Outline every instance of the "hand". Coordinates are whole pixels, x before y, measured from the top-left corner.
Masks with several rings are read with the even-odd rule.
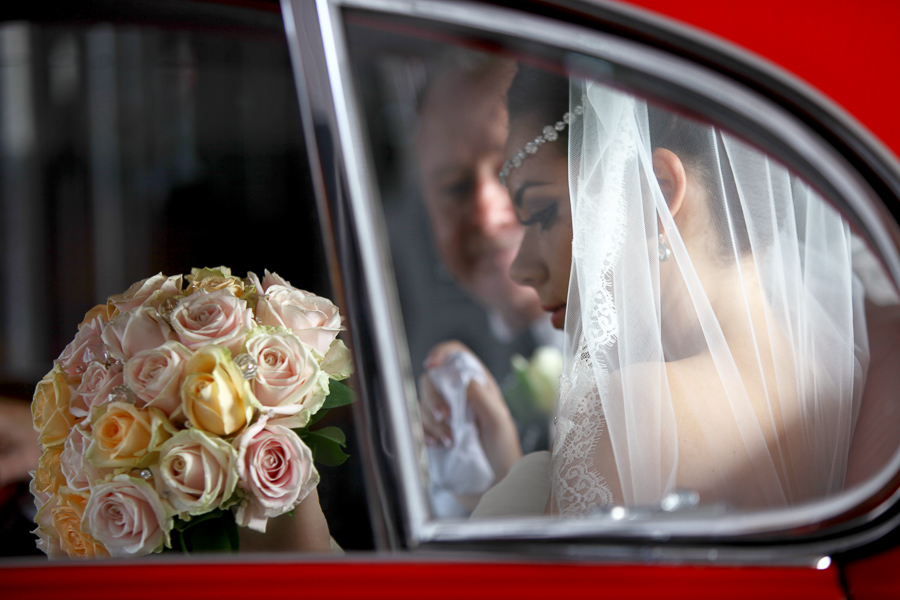
[[[27,402],[0,397],[0,487],[16,481],[25,480],[29,478],[28,472],[37,468],[39,459],[41,455],[41,449],[38,442],[38,434],[33,428],[30,406]]]
[[[521,456],[521,448],[516,427],[499,387],[489,371],[478,361],[487,379],[484,384],[472,379],[467,390],[467,402],[474,414],[481,444],[498,480],[503,478],[512,466]],[[426,442],[430,445],[449,447],[453,443],[452,433],[447,423],[449,416],[449,406],[426,373],[419,378],[420,410]],[[433,348],[425,362],[426,370],[440,366],[450,354],[461,351],[475,356],[465,345],[457,341],[450,341],[439,344]]]
[[[317,491],[315,488],[293,511],[293,516],[286,514],[269,519],[265,534],[243,527],[239,528],[241,552],[299,552],[332,553],[331,538],[327,522],[321,508]]]

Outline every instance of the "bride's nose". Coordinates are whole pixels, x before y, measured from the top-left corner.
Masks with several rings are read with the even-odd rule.
[[[539,286],[546,280],[547,272],[546,264],[541,259],[538,246],[533,237],[532,228],[526,228],[526,232],[521,242],[516,256],[509,269],[510,278],[519,285],[532,287],[538,290]]]

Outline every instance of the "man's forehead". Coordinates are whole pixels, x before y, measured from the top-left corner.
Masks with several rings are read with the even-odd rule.
[[[446,80],[447,85],[432,88],[422,111],[419,138],[420,149],[431,160],[440,158],[442,163],[463,160],[475,153],[502,152],[507,132],[507,113],[502,91],[498,85],[488,86],[474,85],[470,82],[464,85],[453,86]]]

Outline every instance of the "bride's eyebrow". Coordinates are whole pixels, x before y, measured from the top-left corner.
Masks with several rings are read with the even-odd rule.
[[[530,181],[522,184],[516,192],[513,198],[513,205],[521,209],[523,201],[523,196],[525,191],[532,187],[547,185],[549,184],[549,182],[535,181]]]

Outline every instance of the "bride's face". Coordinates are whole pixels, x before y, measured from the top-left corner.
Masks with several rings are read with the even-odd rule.
[[[518,253],[510,268],[510,276],[518,284],[531,287],[537,291],[543,310],[550,312],[553,325],[560,330],[564,327],[571,259],[572,227],[567,174],[566,144],[560,140],[542,145],[536,154],[527,156],[520,167],[511,171],[507,179],[507,184],[516,214],[525,231]],[[505,156],[511,156],[539,134],[544,124],[524,118],[512,123]]]

